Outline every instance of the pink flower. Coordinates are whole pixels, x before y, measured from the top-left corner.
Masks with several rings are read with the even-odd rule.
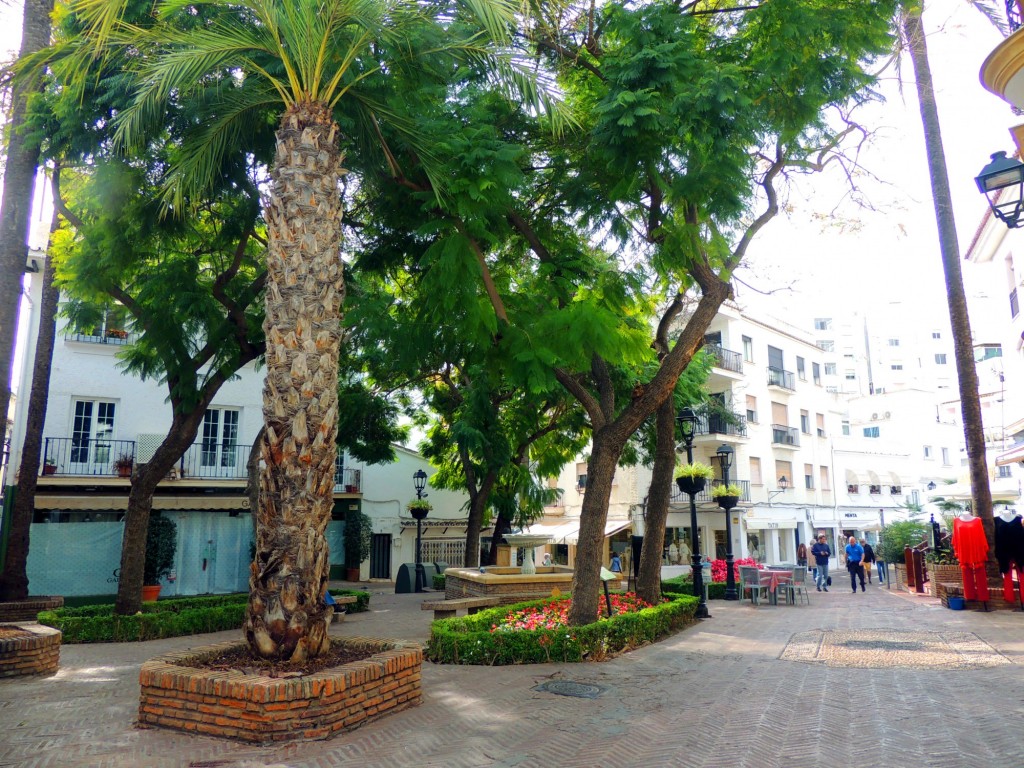
[[[571,605],[571,597],[556,599],[538,606],[530,607],[510,612],[491,627],[491,632],[547,629],[551,630],[568,626],[567,618]],[[651,606],[633,593],[611,594],[611,614],[616,615],[640,611]],[[600,597],[598,615],[595,620],[606,618],[606,602],[603,596]]]

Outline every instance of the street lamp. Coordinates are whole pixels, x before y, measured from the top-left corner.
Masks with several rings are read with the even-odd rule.
[[[1024,226],[1021,216],[1024,211],[1024,164],[1015,158],[1008,158],[1005,152],[1000,151],[991,155],[991,161],[984,167],[975,180],[980,191],[985,194],[994,215],[1011,229]]]
[[[425,507],[414,507],[409,510],[417,523],[416,548],[415,571],[415,592],[420,593],[424,591],[425,581],[425,571],[422,563],[421,540],[421,523],[427,517],[429,509]],[[413,474],[414,486],[418,500],[427,495],[423,492],[426,486],[427,475],[424,470],[420,469]]]
[[[721,496],[718,500],[721,507],[726,511],[726,587],[724,599],[729,600],[740,600],[736,587],[733,565],[734,560],[731,530],[731,511],[739,500],[735,497],[729,496]],[[734,453],[733,448],[727,444],[721,444],[716,452],[723,474],[723,482],[725,486],[729,486],[729,470],[732,464]]]
[[[932,481],[930,481],[927,486],[927,490],[931,491],[935,490],[936,486],[936,484]]]
[[[773,498],[778,495],[783,493],[788,489],[789,483],[788,479],[783,474],[778,480],[779,489],[768,492],[768,500],[770,505]]]
[[[697,520],[697,512],[695,498],[698,489],[692,487],[686,490],[689,495],[691,539],[691,570],[694,596],[699,600],[695,615],[696,618],[710,618],[705,597],[703,581],[703,568]],[[688,465],[693,463],[692,447],[698,418],[691,408],[683,408],[676,419],[679,425],[686,452]]]

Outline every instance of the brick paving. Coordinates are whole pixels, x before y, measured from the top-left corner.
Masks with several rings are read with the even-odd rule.
[[[712,618],[654,645],[600,664],[557,664],[499,668],[423,666],[424,704],[327,741],[266,748],[136,726],[138,673],[144,659],[181,649],[238,637],[237,631],[140,643],[62,647],[60,672],[52,678],[0,681],[0,766],[120,768],[322,768],[340,766],[416,768],[655,766],[766,768],[902,766],[1016,768],[1024,763],[1020,725],[1024,707],[1024,613],[947,611],[935,599],[902,594],[870,584],[867,593],[849,594],[839,582],[828,594],[812,592],[810,608],[710,602]],[[859,633],[866,637],[894,635],[894,631],[969,635],[1005,661],[997,666],[944,669],[888,666],[855,668],[781,659],[789,641],[801,633]],[[352,615],[331,633],[425,640],[432,614],[418,607],[423,596],[390,594],[373,588],[372,613]],[[573,698],[532,690],[551,678],[598,685],[607,690],[596,699]]]

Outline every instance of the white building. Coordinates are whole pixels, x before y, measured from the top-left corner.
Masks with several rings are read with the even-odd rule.
[[[120,373],[116,353],[130,341],[116,317],[109,314],[104,322],[84,333],[70,333],[64,321],[58,321],[44,433],[44,466],[39,481],[28,568],[34,594],[95,595],[114,593],[130,479],[119,476],[114,461],[124,453],[135,463],[148,461],[172,424],[165,386]],[[178,545],[173,578],[163,585],[165,595],[247,590],[252,524],[244,491],[249,450],[261,424],[262,373],[249,364],[217,392],[194,444],[156,491],[153,506],[178,523]],[[401,564],[414,562],[416,525],[404,505],[415,496],[413,473],[421,469],[432,475],[430,464],[415,452],[399,447],[395,464],[369,467],[341,455],[336,473],[332,519],[327,528],[333,579],[344,576],[343,530],[346,512],[363,510],[373,522],[372,556],[359,565],[361,578],[394,580]],[[465,495],[427,488],[433,508],[423,529],[423,560],[461,563],[465,540]],[[41,270],[31,276],[31,319],[26,352],[23,358],[10,461],[14,469],[20,464],[37,333]]]

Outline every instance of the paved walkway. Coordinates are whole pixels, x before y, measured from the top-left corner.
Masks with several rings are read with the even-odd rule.
[[[167,651],[237,637],[237,632],[129,644],[64,646],[56,677],[0,682],[0,767],[305,768],[336,766],[443,768],[537,766],[543,768],[651,766],[870,768],[874,766],[1016,768],[1024,763],[1024,613],[948,611],[931,598],[911,596],[871,585],[866,593],[851,594],[838,582],[829,594],[812,592],[810,608],[710,602],[712,618],[654,645],[599,664],[558,664],[498,668],[424,665],[424,704],[328,741],[273,747],[253,747],[217,739],[135,727],[139,667],[144,659]],[[419,610],[420,595],[395,595],[372,587],[371,613],[352,615],[331,633],[426,639],[431,613]],[[948,669],[890,666],[895,659],[928,659],[927,640],[949,638],[971,642],[980,655],[960,654],[954,641],[943,657],[961,660]],[[606,691],[593,701],[532,690],[551,678],[601,685]],[[832,666],[872,656],[882,668]],[[794,638],[802,638],[803,661],[789,661]],[[971,667],[981,657],[998,666]]]

